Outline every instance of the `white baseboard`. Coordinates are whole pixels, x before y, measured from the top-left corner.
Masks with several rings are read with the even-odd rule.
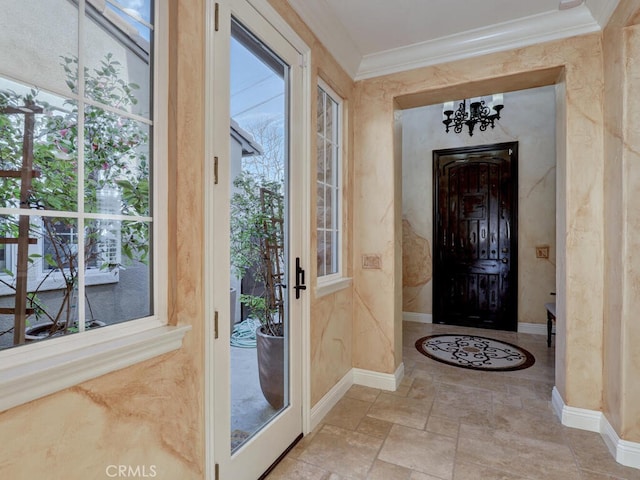
[[[398,387],[404,375],[404,365],[402,362],[394,374],[388,374],[355,368],[352,369],[353,373],[353,383],[356,384],[388,391],[395,391]]]
[[[403,312],[402,317],[403,321],[410,321],[420,323],[432,323],[432,314],[421,313],[411,312]]]
[[[567,406],[556,387],[554,386],[552,393],[552,405],[556,414],[563,425],[574,428],[600,433],[601,420],[603,416],[602,412],[591,410]]]
[[[345,394],[354,383],[353,369],[347,372],[338,383],[311,408],[309,431],[312,431],[322,420],[326,415],[338,402]]]
[[[547,327],[546,323],[518,323],[517,327],[518,329],[518,333],[534,334],[547,336]]]
[[[602,412],[591,410],[567,406],[555,386],[552,392],[552,405],[556,414],[560,419],[562,424],[569,427],[600,433],[610,452],[617,462],[623,465],[640,469],[640,443],[626,441],[619,438],[617,433]]]
[[[640,469],[640,443],[627,441],[620,439],[616,431],[603,414],[602,419],[600,432],[611,453],[619,464],[639,469]]]
[[[366,370],[354,368],[347,372],[337,384],[328,392],[311,408],[309,424],[309,431],[313,430],[346,393],[352,385],[356,384],[384,390],[395,391],[404,377],[404,364],[402,363],[398,368],[394,374],[387,374]]]

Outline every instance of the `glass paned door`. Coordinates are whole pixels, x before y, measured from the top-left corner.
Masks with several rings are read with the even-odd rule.
[[[230,250],[231,394],[231,419],[230,446],[233,453],[289,405],[288,326],[288,298],[286,294],[288,263],[288,213],[287,209],[288,125],[287,101],[289,66],[236,19],[231,20],[230,73],[231,150],[230,167]]]
[[[209,419],[207,436],[212,447],[208,470],[211,475],[215,463],[220,478],[258,478],[302,434],[302,330],[308,319],[308,302],[295,280],[304,278],[304,259],[308,257],[309,227],[302,186],[309,185],[304,138],[308,138],[308,115],[304,100],[305,83],[300,51],[307,50],[296,37],[293,43],[273,26],[280,22],[270,6],[243,0],[229,0],[214,3],[219,12],[217,30],[213,30],[214,22],[208,23],[212,52],[208,83],[211,157],[219,156],[219,164],[209,164],[209,172],[217,172],[218,183],[210,182],[211,215],[207,215],[210,259],[205,268],[211,286],[206,300],[219,320],[215,332],[208,328],[208,366],[212,373],[207,408]],[[209,12],[214,12],[213,2],[208,2]]]

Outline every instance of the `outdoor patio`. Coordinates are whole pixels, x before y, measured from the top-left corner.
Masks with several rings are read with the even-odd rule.
[[[95,320],[102,321],[108,325],[122,322],[130,319],[141,318],[150,315],[149,288],[149,270],[146,265],[138,263],[119,270],[119,282],[91,286],[87,286],[86,291]],[[0,350],[11,347],[13,343],[13,329],[14,319],[13,315],[0,315]],[[47,306],[47,310],[53,312],[60,306],[62,299],[62,290],[52,290],[38,293],[38,296],[42,304]],[[0,307],[13,307],[15,301],[13,295],[0,296]],[[32,316],[28,318],[28,325],[38,324]],[[91,312],[86,308],[88,320]]]
[[[277,412],[266,400],[261,390],[258,375],[256,348],[241,348],[231,346],[231,427],[232,447],[236,447],[257,431]]]

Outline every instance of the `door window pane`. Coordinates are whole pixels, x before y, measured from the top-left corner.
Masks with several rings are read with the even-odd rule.
[[[288,305],[285,287],[288,276],[287,252],[288,248],[287,232],[288,122],[287,101],[289,66],[246,28],[234,19],[232,23],[231,56],[231,176],[231,226],[230,308],[231,312],[231,422],[230,441],[232,453],[272,421],[289,405],[288,324]]]

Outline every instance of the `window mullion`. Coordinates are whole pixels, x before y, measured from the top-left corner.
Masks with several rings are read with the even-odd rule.
[[[85,187],[84,183],[85,173],[85,107],[85,66],[84,32],[85,26],[85,0],[79,0],[78,5],[79,10],[78,27],[78,139],[77,180],[77,208],[78,212],[77,227],[78,231],[77,240],[78,277],[76,307],[78,326],[78,331],[82,333],[85,329],[85,254],[85,230],[84,205]]]
[[[324,165],[322,174],[323,182],[322,180],[323,204],[323,230],[322,234],[323,238],[322,275],[327,275],[327,258],[329,254],[329,250],[327,247],[327,230],[329,218],[329,210],[327,204],[327,158],[328,160],[327,150],[328,144],[326,135],[327,133],[327,116],[326,112],[327,98],[326,93],[323,93],[323,99],[324,123],[322,132],[323,144],[323,165]]]

